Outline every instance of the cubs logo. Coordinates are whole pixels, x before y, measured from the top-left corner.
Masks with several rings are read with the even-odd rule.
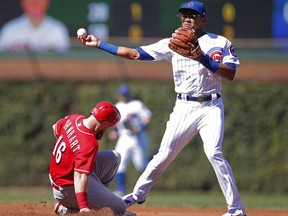
[[[231,55],[234,55],[232,56],[237,57],[237,55],[235,51],[235,49],[233,45],[231,45],[229,50],[230,50]]]
[[[189,4],[186,6],[191,7],[194,5],[194,2],[189,2],[191,3],[187,3]]]
[[[219,63],[223,62],[222,61],[222,49],[220,48],[215,48],[211,50],[207,53],[209,55],[210,59],[211,59],[218,62]]]

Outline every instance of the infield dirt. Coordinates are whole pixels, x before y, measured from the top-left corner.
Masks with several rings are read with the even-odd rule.
[[[164,207],[138,206],[132,207],[128,209],[128,210],[134,213],[138,216],[200,216],[220,216],[225,213],[225,209],[199,208],[192,208],[170,207]],[[49,204],[45,202],[41,202],[37,204],[26,203],[28,204],[23,203],[19,204],[11,203],[0,203],[0,215],[3,216],[39,216],[56,216],[53,212],[53,205]],[[258,209],[247,209],[247,215],[252,216],[288,216],[288,210]],[[81,214],[87,216],[114,216],[109,209],[104,209],[93,213]]]

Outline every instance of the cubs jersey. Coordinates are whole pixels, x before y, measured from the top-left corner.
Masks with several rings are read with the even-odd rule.
[[[52,180],[56,185],[61,186],[68,186],[74,184],[74,171],[75,171],[89,175],[93,169],[95,165],[96,155],[99,148],[98,143],[95,137],[95,133],[83,125],[83,121],[85,118],[85,116],[78,114],[73,114],[71,115],[59,120],[55,125],[54,133],[56,138],[56,143],[53,150],[50,163],[50,173]]]
[[[175,85],[175,89],[176,93],[187,94],[197,97],[201,95],[205,95],[222,92],[221,91],[222,86],[221,82],[221,78],[210,71],[199,62],[182,56],[171,50],[168,46],[170,38],[166,38],[161,40],[156,43],[149,45],[140,47],[157,61],[162,60],[166,60],[172,63],[173,71],[173,77]],[[222,36],[210,33],[206,33],[206,34],[197,39],[203,53],[219,63],[230,63],[235,65],[236,67],[240,65],[238,58],[236,54],[233,46],[231,42]]]
[[[117,130],[120,136],[125,135],[133,135],[133,132],[126,127],[126,123],[134,127],[138,127],[139,128],[143,127],[145,119],[146,119],[150,118],[152,114],[150,110],[144,105],[142,101],[138,100],[131,100],[126,103],[122,102],[117,102],[115,105],[118,109],[121,114],[121,118],[117,126]],[[138,132],[142,132],[141,130]]]
[[[141,47],[139,60],[168,60],[172,65],[176,93],[181,94],[186,94],[190,96],[197,97],[205,95],[211,95],[211,100],[203,101],[186,100],[182,98],[177,97],[175,105],[166,126],[165,132],[162,139],[159,150],[153,157],[142,174],[139,178],[133,190],[133,194],[138,201],[145,200],[156,181],[162,174],[169,165],[177,156],[190,142],[198,132],[203,142],[203,148],[206,155],[214,170],[228,206],[228,209],[244,209],[243,205],[241,201],[230,165],[224,157],[222,150],[222,144],[224,133],[224,106],[221,97],[212,97],[212,95],[220,94],[222,86],[220,77],[205,67],[199,62],[189,58],[184,57],[171,50],[168,46],[170,38],[166,38],[154,44]],[[206,33],[198,39],[202,54],[219,63],[226,64],[235,69],[240,64],[231,42],[224,37],[210,33]],[[189,2],[190,6],[194,4]]]

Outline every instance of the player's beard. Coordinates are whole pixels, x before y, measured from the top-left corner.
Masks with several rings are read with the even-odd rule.
[[[102,140],[101,139],[104,133],[101,131],[99,131],[96,135],[96,139],[98,140]]]

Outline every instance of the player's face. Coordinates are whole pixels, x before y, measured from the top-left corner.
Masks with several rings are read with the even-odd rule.
[[[21,4],[24,12],[30,17],[41,17],[45,16],[47,10],[49,6],[49,0],[21,0]]]
[[[106,132],[111,126],[111,124],[107,121],[103,121],[105,122],[102,122],[100,127],[95,130],[96,134],[96,138],[97,140],[101,140],[103,136]]]
[[[199,13],[191,11],[191,12],[187,12],[180,14],[182,23],[182,27],[186,29],[192,29],[196,31],[203,28],[203,26],[205,22],[205,17],[201,16]]]

